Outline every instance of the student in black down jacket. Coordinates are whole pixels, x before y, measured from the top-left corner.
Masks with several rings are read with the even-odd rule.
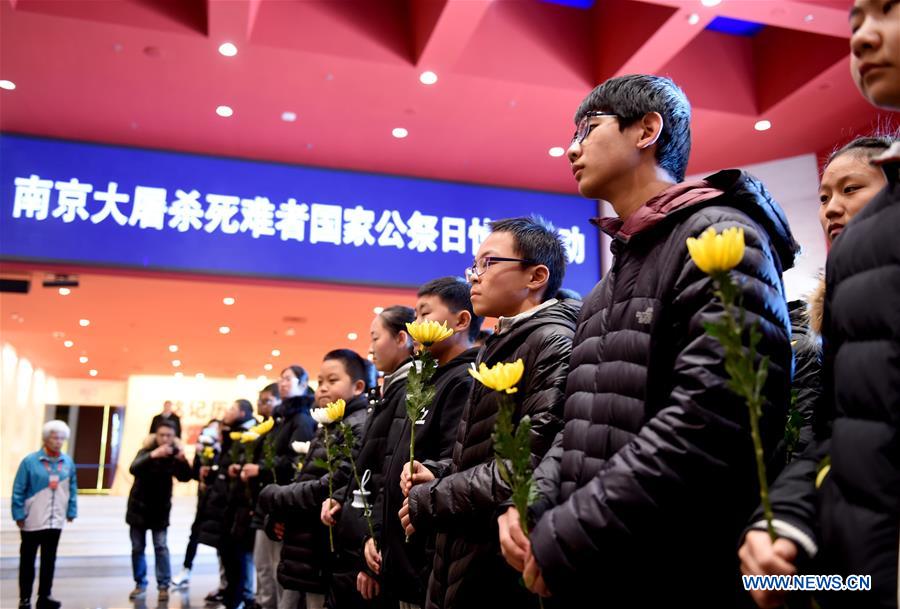
[[[434,399],[414,426],[408,420],[404,402],[395,410],[383,463],[384,483],[375,503],[377,550],[375,541],[368,539],[366,545],[367,568],[379,579],[388,606],[394,606],[401,602],[417,607],[423,606],[434,553],[433,539],[425,532],[407,538],[397,515],[405,497],[400,475],[409,478],[410,432],[415,429],[415,452],[414,473],[424,467],[437,476],[450,462],[461,416],[473,381],[468,369],[475,362],[478,350],[471,347],[480,330],[482,318],[475,315],[470,298],[470,285],[461,278],[445,277],[427,283],[419,289],[416,307],[417,321],[429,320],[445,324],[455,332],[451,337],[433,345],[429,350],[439,364],[431,382],[435,389]]]
[[[783,212],[757,180],[737,170],[724,171],[697,182],[682,182],[690,148],[690,104],[672,80],[655,76],[633,75],[609,80],[590,93],[576,113],[577,132],[567,153],[582,195],[611,202],[618,217],[598,221],[612,239],[613,262],[609,272],[585,300],[575,337],[566,389],[565,428],[536,474],[542,499],[528,515],[537,522],[523,548],[508,541],[523,538],[514,508],[500,518],[505,553],[533,591],[555,597],[564,607],[685,607],[719,609],[750,601],[741,588],[735,550],[745,520],[758,503],[757,475],[747,405],[727,387],[723,348],[702,325],[723,315],[710,278],[692,262],[685,241],[709,229],[742,228],[747,243],[743,258],[731,272],[740,285],[746,327],[758,323],[762,337],[756,351],[770,360],[761,425],[766,458],[771,460],[782,437],[789,400],[792,361],[789,322],[781,274],[792,265],[797,248]]]
[[[554,299],[565,272],[565,251],[557,233],[539,218],[515,218],[492,223],[491,233],[480,247],[474,265],[467,271],[474,310],[477,315],[499,317],[498,331],[488,338],[477,359],[488,366],[523,359],[525,373],[512,397],[515,404],[514,421],[528,414],[532,425],[532,463],[540,462],[561,427],[565,382],[579,302]],[[450,465],[434,480],[428,469],[419,471],[399,514],[407,535],[436,534],[434,559],[425,606],[431,609],[468,609],[537,606],[537,599],[521,587],[518,575],[504,563],[499,551],[496,512],[509,497],[509,489],[496,471],[492,434],[500,400],[498,393],[476,382],[473,386],[460,423]]]
[[[822,607],[871,607],[895,609],[898,605],[898,570],[900,538],[900,330],[900,240],[896,234],[900,223],[900,144],[895,143],[887,150],[871,160],[883,170],[887,184],[835,239],[827,260],[823,334],[825,407],[831,422],[830,437],[818,438],[799,461],[805,462],[807,475],[780,482],[773,507],[776,519],[792,525],[793,536],[784,531],[774,545],[757,532],[748,533],[741,554],[745,574],[794,574],[806,556],[814,553],[820,574],[871,575],[871,590],[863,592],[836,592],[817,595]],[[900,10],[898,2],[857,0],[850,14],[851,73],[863,96],[878,107],[900,111]],[[779,605],[783,591],[756,591],[753,597],[762,608]]]
[[[306,609],[318,609],[324,606],[328,583],[327,576],[331,571],[331,556],[328,531],[320,522],[322,502],[328,497],[330,475],[327,469],[320,467],[319,460],[326,460],[325,427],[320,426],[303,460],[297,481],[287,486],[269,485],[260,492],[258,504],[259,509],[268,516],[267,532],[283,539],[282,553],[277,569],[278,580],[287,593],[294,590],[306,599],[297,598],[298,602],[305,602]],[[357,457],[368,405],[366,388],[374,384],[374,369],[371,364],[352,351],[340,348],[325,355],[318,379],[317,404],[321,408],[342,398],[346,404],[342,422],[350,426],[354,437],[353,456]],[[341,488],[351,476],[349,464],[341,461],[334,474],[333,488]],[[339,430],[339,421],[327,425],[331,442],[340,443],[344,440]]]
[[[362,478],[368,470],[370,479],[365,488],[369,507],[373,509],[373,500],[381,491],[383,483],[382,466],[387,450],[388,434],[397,411],[405,409],[407,376],[410,369],[413,344],[407,333],[406,324],[415,320],[415,312],[409,307],[395,305],[385,309],[373,319],[370,327],[372,364],[385,375],[382,388],[383,397],[370,406],[360,442],[360,451],[356,461],[356,468]],[[333,558],[330,588],[330,606],[348,609],[371,606],[367,601],[379,596],[379,585],[364,570],[363,546],[369,535],[364,509],[352,507],[353,492],[359,490],[355,480],[351,477],[343,488],[335,492],[335,502],[324,501],[320,517],[324,525],[334,525],[336,550]]]

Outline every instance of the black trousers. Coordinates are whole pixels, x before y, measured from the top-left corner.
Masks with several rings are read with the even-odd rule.
[[[45,529],[36,531],[21,531],[19,582],[20,598],[25,599],[31,598],[35,574],[35,564],[38,548],[40,548],[41,559],[38,598],[50,597],[54,575],[57,550],[61,529]]]

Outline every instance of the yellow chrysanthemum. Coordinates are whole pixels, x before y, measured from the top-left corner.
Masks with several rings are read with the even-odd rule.
[[[212,446],[208,446],[203,449],[202,456],[207,459],[213,459],[215,455],[215,451]]]
[[[311,415],[319,424],[326,425],[342,420],[346,405],[344,399],[340,399],[335,402],[329,404],[323,408],[318,408],[311,411]]]
[[[229,434],[230,439],[236,441],[241,439],[243,434],[243,432],[238,431],[234,431]]]
[[[446,320],[442,325],[433,320],[428,320],[421,322],[417,321],[406,324],[409,335],[417,342],[427,347],[444,340],[448,338],[454,334],[454,330],[448,328]]]
[[[264,435],[272,429],[274,425],[274,418],[269,418],[254,427],[250,430],[256,433],[260,436]]]
[[[251,429],[241,434],[240,442],[243,444],[249,443],[259,439],[260,436]]]
[[[830,472],[830,464],[827,464],[820,470],[816,477],[815,484],[815,488],[819,489]]]
[[[469,370],[469,374],[488,388],[498,391],[505,391],[508,395],[517,392],[515,385],[519,382],[524,372],[524,365],[522,359],[518,359],[512,363],[499,362],[489,369],[483,362],[476,371],[474,364]]]
[[[714,228],[710,227],[697,238],[688,238],[686,242],[690,255],[695,264],[704,272],[710,275],[731,270],[740,262],[744,254],[745,245],[743,228],[734,227],[726,229],[718,235]]]

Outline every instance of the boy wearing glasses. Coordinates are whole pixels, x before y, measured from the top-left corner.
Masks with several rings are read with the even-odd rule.
[[[567,153],[582,196],[609,201],[618,216],[597,221],[612,238],[613,262],[609,273],[586,299],[575,338],[566,392],[564,431],[536,472],[542,497],[528,512],[535,524],[529,541],[523,537],[514,508],[499,517],[501,546],[509,564],[522,572],[531,591],[560,599],[560,606],[659,607],[736,607],[748,599],[740,588],[734,551],[744,522],[760,500],[747,406],[729,387],[722,346],[705,332],[704,323],[718,320],[723,313],[710,278],[691,261],[685,242],[711,227],[718,232],[734,226],[744,229],[747,250],[731,274],[740,285],[745,328],[757,323],[762,337],[756,351],[770,360],[761,425],[768,460],[784,431],[792,364],[789,321],[781,275],[793,262],[797,248],[784,214],[757,180],[737,170],[723,171],[696,182],[683,182],[690,149],[690,104],[681,90],[668,78],[634,74],[606,81],[589,94],[575,114],[577,131]]]
[[[492,222],[491,233],[480,247],[474,265],[466,271],[471,287],[471,301],[476,315],[500,318],[496,332],[487,339],[476,360],[489,366],[522,358],[525,372],[514,395],[516,421],[529,414],[532,424],[532,461],[538,463],[561,428],[563,399],[570,352],[580,302],[553,298],[560,287],[565,270],[565,252],[557,232],[540,219],[522,217]],[[436,479],[415,477],[399,515],[406,534],[425,535],[436,533],[435,554],[425,605],[428,609],[519,607],[537,606],[537,600],[520,586],[518,574],[507,567],[500,556],[495,515],[500,505],[509,498],[509,490],[496,471],[492,435],[498,408],[498,394],[475,382],[463,413],[450,466]]]

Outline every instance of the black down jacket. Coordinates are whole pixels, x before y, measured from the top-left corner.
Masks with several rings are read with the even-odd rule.
[[[883,167],[889,183],[847,226],[835,240],[827,260],[825,308],[823,326],[825,409],[831,416],[830,438],[822,437],[830,431],[817,424],[816,442],[790,466],[771,491],[777,532],[793,540],[816,560],[815,573],[871,575],[871,592],[816,593],[822,608],[898,607],[898,546],[900,542],[900,240],[896,237],[900,221],[900,155]],[[830,470],[817,491],[815,487],[816,473],[830,454]]]
[[[343,609],[371,606],[363,600],[356,587],[357,574],[366,568],[363,550],[365,541],[370,535],[363,509],[351,507],[354,491],[359,489],[352,475],[346,486],[335,492],[336,499],[342,503],[342,508],[337,516],[338,522],[335,526],[336,551],[333,555],[330,582],[331,605]],[[383,467],[391,424],[398,410],[405,412],[405,402],[407,375],[412,362],[405,363],[393,373],[386,377],[383,397],[371,404],[362,434],[360,449],[356,462],[357,471],[361,478],[369,470],[371,478],[364,488],[371,494],[367,497],[374,522],[375,518],[374,502],[383,485]]]
[[[395,410],[395,417],[388,440],[389,449],[384,462],[385,480],[379,500],[379,528],[376,532],[382,556],[382,586],[391,598],[420,606],[424,604],[427,584],[433,560],[434,547],[428,534],[414,535],[407,541],[398,516],[404,497],[399,484],[402,471],[409,463],[410,424],[405,408]],[[434,400],[415,427],[415,457],[427,467],[433,467],[440,462],[450,463],[462,413],[474,380],[468,372],[469,366],[475,362],[479,350],[472,347],[437,369],[432,379],[435,390]]]
[[[792,360],[789,322],[781,272],[792,265],[797,248],[783,212],[756,179],[733,169],[710,176],[705,181],[675,185],[645,204],[623,223],[619,218],[600,221],[602,228],[612,234],[614,258],[611,269],[586,300],[579,321],[570,364],[563,435],[540,469],[540,476],[559,479],[556,485],[541,481],[540,489],[557,488],[545,501],[559,504],[543,514],[531,534],[533,552],[548,588],[569,607],[602,605],[612,607],[733,607],[750,599],[739,587],[737,547],[744,523],[760,500],[747,406],[727,386],[722,345],[706,333],[703,324],[722,317],[722,304],[714,297],[712,281],[692,262],[685,241],[712,227],[719,231],[732,226],[743,227],[747,250],[731,274],[740,284],[747,325],[758,322],[762,336],[757,352],[771,357],[761,429],[773,476],[784,461],[774,459],[775,447],[783,437],[790,390]]]
[[[492,435],[499,406],[499,394],[478,383],[473,383],[471,393],[460,422],[451,465],[446,475],[429,483],[413,487],[409,497],[410,518],[419,535],[436,530],[434,563],[428,586],[426,608],[447,608],[476,609],[482,607],[528,607],[537,603],[536,598],[521,587],[517,573],[507,566],[500,553],[496,518],[498,508],[509,496],[509,489],[496,472]],[[532,459],[535,464],[540,461],[560,429],[566,377],[575,323],[581,303],[573,300],[546,301],[537,312],[504,331],[490,336],[479,354],[479,360],[490,367],[499,362],[512,362],[520,358],[524,361],[525,373],[513,398],[516,404],[515,421],[528,414],[532,424]]]
[[[172,457],[152,458],[150,453],[158,447],[154,436],[148,436],[143,447],[137,454],[129,470],[135,481],[130,491],[127,504],[126,521],[128,525],[142,529],[159,530],[168,528],[173,484],[173,477],[182,482],[191,480],[191,467],[183,457],[183,448],[180,442],[175,443],[181,453],[179,458]]]
[[[277,570],[278,581],[284,588],[322,594],[326,592],[325,574],[330,571],[330,553],[327,528],[322,525],[320,519],[321,504],[328,498],[329,486],[329,473],[315,463],[318,459],[326,460],[326,451],[324,438],[325,428],[319,427],[304,460],[297,482],[286,486],[270,485],[261,491],[258,502],[259,509],[269,516],[268,523],[280,522],[285,523],[285,529],[281,557]],[[361,394],[346,404],[344,422],[350,426],[354,435],[354,455],[358,454],[359,444],[367,414],[368,399]],[[346,484],[351,474],[349,465],[342,463],[335,473],[332,486],[336,491]],[[330,441],[339,443],[343,441],[342,435],[337,432],[338,424],[328,425]]]
[[[274,415],[276,426],[271,432],[275,434],[273,439],[275,451],[275,478],[271,478],[271,474],[263,473],[259,483],[264,484],[273,482],[283,486],[293,482],[299,456],[293,451],[291,444],[296,441],[310,441],[316,432],[316,423],[310,415],[310,409],[314,407],[314,395],[309,391],[304,395],[285,399],[276,409]]]

